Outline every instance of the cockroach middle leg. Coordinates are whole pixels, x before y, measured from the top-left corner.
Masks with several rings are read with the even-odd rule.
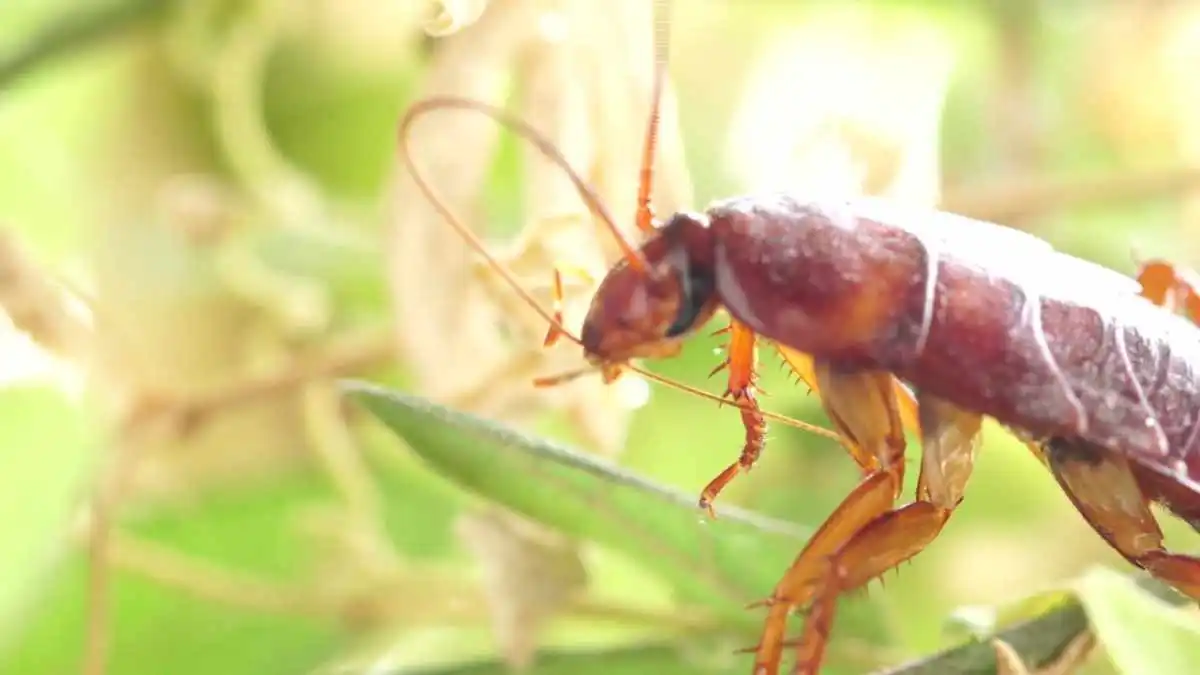
[[[820,395],[819,384],[816,379],[815,365],[812,357],[775,342],[774,346],[779,356],[796,378],[807,386],[811,392]],[[903,427],[906,431],[919,437],[921,432],[919,425],[916,400],[912,393],[901,381],[894,379],[893,386],[894,394],[899,407],[901,420]]]
[[[708,484],[701,493],[700,506],[709,511],[710,517],[716,517],[711,504],[722,490],[740,473],[750,470],[758,459],[765,444],[767,425],[755,395],[757,376],[755,371],[757,359],[756,336],[749,328],[732,319],[730,325],[720,332],[730,335],[726,359],[712,372],[713,376],[723,370],[728,370],[728,383],[725,396],[739,405],[742,423],[745,430],[745,440],[739,459],[730,465]]]
[[[924,450],[917,500],[896,510],[895,505],[903,483],[905,444],[892,375],[880,372],[842,372],[818,361],[815,370],[827,411],[837,427],[861,449],[855,459],[869,472],[820,528],[765,602],[769,609],[762,639],[756,650],[756,675],[777,674],[785,643],[786,620],[792,608],[807,605],[811,610],[797,645],[793,675],[815,675],[821,663],[840,595],[862,586],[917,554],[934,540],[960,501],[976,455],[981,417],[926,394],[918,398]]]
[[[1163,535],[1126,457],[1118,451],[1110,451],[1081,440],[1056,438],[1045,442],[1044,447],[1051,471],[1078,511],[1095,531],[1130,562],[1175,587],[1200,602],[1200,558],[1167,552],[1163,545]]]

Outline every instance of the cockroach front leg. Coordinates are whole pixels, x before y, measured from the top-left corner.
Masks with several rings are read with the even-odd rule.
[[[742,423],[745,430],[745,440],[739,459],[724,470],[704,488],[699,502],[701,507],[709,511],[710,517],[716,517],[711,504],[737,474],[750,470],[758,459],[765,444],[767,424],[755,397],[756,375],[756,336],[749,328],[732,319],[730,325],[720,332],[730,334],[726,360],[713,371],[713,375],[723,370],[728,370],[728,383],[725,396],[739,406]]]
[[[1089,525],[1126,559],[1200,602],[1200,558],[1167,552],[1163,545],[1163,535],[1123,454],[1074,439],[1051,439],[1044,446],[1049,465],[1058,482]]]
[[[550,347],[554,345],[564,336],[563,327],[565,322],[564,311],[565,293],[563,279],[564,270],[590,287],[595,285],[595,280],[585,271],[579,268],[556,265],[552,272],[552,314],[556,323],[550,325],[543,340],[543,347]]]
[[[924,451],[917,501],[896,510],[895,506],[904,478],[904,438],[891,375],[884,373],[846,373],[817,362],[816,373],[826,410],[838,428],[863,450],[858,462],[870,471],[808,543],[766,602],[769,609],[763,636],[756,653],[756,675],[775,675],[782,657],[787,617],[794,607],[808,605],[811,609],[802,635],[796,643],[797,655],[793,675],[815,675],[823,658],[839,596],[860,587],[917,554],[936,537],[960,500],[975,459],[981,418],[926,394],[919,398],[920,424],[923,434]]]

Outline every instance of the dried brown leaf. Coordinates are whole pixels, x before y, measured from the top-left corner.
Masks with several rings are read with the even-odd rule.
[[[559,3],[560,16],[558,21],[543,21],[538,41],[525,53],[530,80],[521,112],[552,139],[595,190],[626,237],[639,239],[633,221],[643,140],[650,109],[654,58],[653,4],[625,1],[598,7],[596,3],[570,0]],[[602,222],[587,209],[560,169],[531,152],[528,157],[527,199],[534,220],[509,259],[519,270],[541,270],[541,279],[531,281],[536,292],[549,293],[547,270],[555,264],[585,272],[593,283],[575,283],[565,290],[564,312],[569,328],[578,330],[597,284],[620,254],[616,242]],[[593,378],[574,382],[566,389],[554,391],[545,403],[563,410],[590,447],[606,454],[615,454],[624,444],[630,413],[646,396],[645,384],[631,377],[615,388]],[[672,91],[667,87],[661,131],[655,198],[657,206],[672,209],[690,197],[690,180],[685,170]],[[547,354],[547,364],[565,370],[582,365],[577,348],[569,347],[574,356],[559,363],[557,356]],[[537,330],[545,331],[541,320],[531,315]]]
[[[90,339],[91,329],[72,305],[68,294],[52,279],[50,274],[35,262],[17,239],[16,233],[8,229],[0,229],[0,308],[12,321],[14,327],[26,334],[45,350],[62,358],[75,359],[84,357],[83,350]]]
[[[545,530],[528,524],[526,520],[495,510],[464,515],[457,523],[457,534],[482,567],[484,589],[489,601],[494,627],[506,661],[514,668],[523,669],[531,665],[536,650],[538,634],[544,623],[585,587],[587,575],[573,543]]]
[[[568,341],[543,350],[546,322],[473,253],[422,197],[408,175],[396,178],[391,267],[398,340],[423,395],[520,426],[551,410],[562,411],[589,448],[613,456],[624,446],[632,404],[646,395],[646,382],[630,377],[608,387],[597,377],[581,378],[551,390],[532,387],[533,377],[584,367],[581,350]],[[499,104],[505,101],[498,83],[510,72],[520,81],[521,98],[514,102],[521,117],[553,142],[583,179],[592,184],[627,236],[635,237],[633,217],[642,141],[649,104],[652,58],[651,3],[623,0],[604,7],[580,0],[494,0],[476,22],[446,39],[437,53],[423,94],[447,93]],[[577,333],[598,282],[617,259],[618,248],[560,168],[526,145],[522,145],[523,228],[511,242],[491,244],[492,252],[546,308],[551,305],[552,271],[557,265],[565,272],[564,322]],[[484,586],[504,658],[517,667],[529,664],[536,648],[538,628],[586,582],[576,545],[518,516],[496,510],[463,518],[459,534],[484,566]],[[486,172],[492,164],[499,127],[482,115],[445,112],[419,120],[414,137],[416,161],[452,211],[474,227]],[[675,150],[658,182],[670,196],[689,190],[672,106],[664,118],[662,147]],[[628,23],[643,23],[646,30],[631,38]]]
[[[423,393],[437,399],[474,386],[478,374],[495,370],[507,358],[508,348],[497,339],[502,316],[470,273],[477,258],[434,210],[406,172],[400,172],[394,181],[389,274],[398,319],[397,334],[400,350],[411,368]],[[501,98],[501,83],[518,46],[529,36],[534,16],[528,0],[508,0],[494,3],[488,13],[468,29],[445,39],[427,74],[422,95],[452,94],[495,103]],[[448,111],[431,115],[417,122],[411,139],[413,156],[452,211],[470,222],[500,134],[496,124],[481,115]]]
[[[607,387],[597,378],[585,378],[553,390],[534,389],[529,382],[536,375],[575,369],[585,365],[577,348],[569,344],[543,351],[538,345],[547,327],[542,318],[518,300],[499,278],[476,261],[458,264],[474,256],[420,199],[409,180],[402,177],[397,198],[403,205],[395,230],[393,286],[401,314],[400,339],[424,393],[517,424],[549,409],[564,410],[592,449],[614,455],[624,443],[630,409],[628,389]],[[563,0],[528,8],[527,25],[501,21],[501,12],[517,13],[516,2],[494,2],[479,23],[448,39],[430,76],[428,89],[496,101],[500,95],[484,90],[496,61],[508,57],[522,82],[521,116],[557,145],[577,171],[592,184],[629,236],[634,236],[632,220],[642,140],[650,98],[650,76],[653,60],[650,5],[629,1],[616,4],[624,13],[599,12],[593,3]],[[563,308],[570,328],[577,330],[598,281],[615,261],[618,247],[592,215],[562,171],[531,148],[524,148],[525,229],[508,247],[495,246],[497,254],[548,307],[552,267],[583,270],[593,283],[581,283],[570,276]],[[430,177],[453,211],[469,218],[481,190],[482,170],[493,151],[495,124],[478,115],[468,121],[481,125],[465,136],[460,115],[447,112],[422,132],[420,162],[429,166]],[[678,151],[658,181],[676,195],[691,189]],[[663,120],[663,147],[679,149],[673,106]],[[483,53],[451,48],[452,40],[472,38],[471,45],[502,43],[505,49]],[[429,149],[429,136],[458,140],[457,147],[471,153],[454,155],[448,147]],[[457,58],[477,65],[471,76],[452,80]],[[502,40],[489,35],[506,27],[522,35]],[[631,32],[618,18],[646,26]],[[624,385],[640,398],[636,379]],[[633,73],[644,73],[641,82],[629,84]],[[625,54],[628,62],[612,59],[613,54]]]

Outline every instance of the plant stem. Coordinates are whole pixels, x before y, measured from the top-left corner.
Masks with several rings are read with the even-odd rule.
[[[1033,672],[1072,656],[1069,652],[1078,649],[1080,638],[1088,632],[1089,624],[1082,606],[1074,599],[1063,605],[1036,617],[1014,623],[991,635],[903,665],[876,671],[871,675],[993,675],[998,672],[997,655],[993,640],[1002,640]],[[1186,602],[1178,592],[1141,572],[1132,575],[1140,585],[1155,596],[1174,604],[1181,604]]]

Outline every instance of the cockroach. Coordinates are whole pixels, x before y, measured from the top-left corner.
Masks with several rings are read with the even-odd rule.
[[[936,538],[962,499],[979,445],[982,419],[991,417],[1027,443],[1089,525],[1128,561],[1200,601],[1200,558],[1168,552],[1149,505],[1157,502],[1200,531],[1200,289],[1195,276],[1160,259],[1143,263],[1136,279],[1067,255],[1026,232],[935,210],[906,207],[876,199],[822,199],[780,192],[715,201],[703,213],[679,212],[660,222],[651,209],[651,177],[667,51],[666,7],[659,5],[652,109],[642,158],[636,222],[645,239],[638,247],[626,240],[594,193],[542,135],[493,106],[454,97],[429,98],[411,107],[400,127],[403,160],[437,209],[549,323],[548,344],[564,335],[581,346],[587,359],[609,382],[627,369],[663,380],[629,362],[677,355],[682,343],[722,311],[729,316],[726,396],[740,411],[747,435],[740,458],[704,488],[699,504],[706,509],[735,475],[753,467],[764,446],[766,418],[755,397],[756,344],[771,343],[814,391],[863,477],[802,550],[766,600],[767,616],[753,664],[756,675],[778,674],[785,648],[795,648],[794,675],[815,675],[820,667],[839,598],[916,555]],[[591,209],[610,228],[624,255],[599,284],[578,338],[566,331],[558,315],[541,307],[444,206],[421,177],[405,145],[408,128],[420,114],[447,107],[480,111],[527,139],[566,171]],[[923,448],[915,501],[897,507],[905,472],[906,428],[919,436]],[[788,615],[802,606],[809,613],[798,641],[784,639]],[[544,386],[579,374],[542,380]]]

